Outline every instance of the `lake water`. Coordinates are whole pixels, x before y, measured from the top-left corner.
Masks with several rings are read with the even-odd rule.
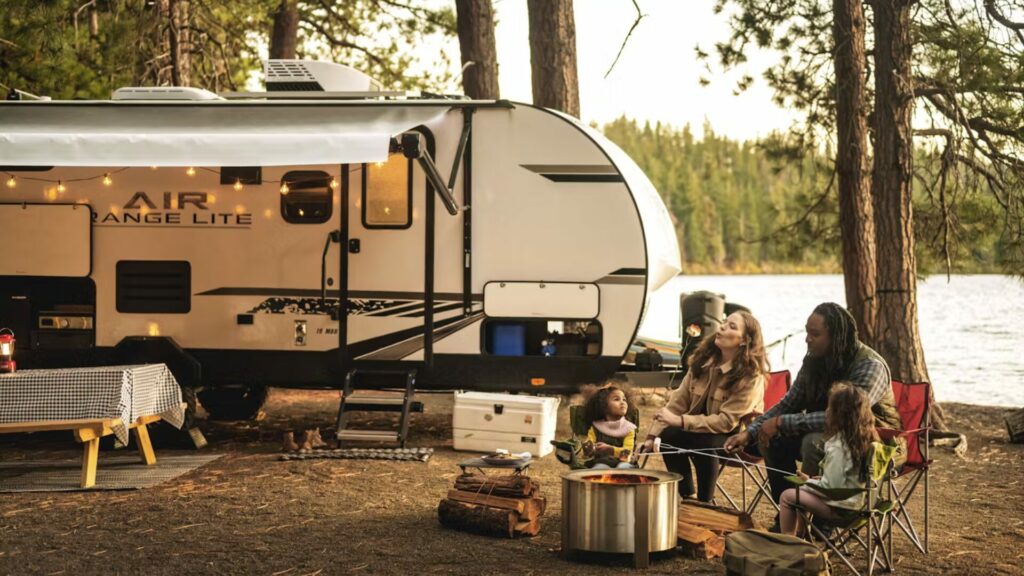
[[[935,275],[918,284],[919,320],[926,363],[939,401],[1020,407],[1024,405],[1024,330],[1020,325],[1024,307],[1024,284],[1012,277],[995,275],[954,275],[948,283],[944,275]],[[679,341],[679,293],[707,290],[726,295],[726,300],[747,306],[761,322],[767,344],[794,333],[785,345],[774,346],[770,356],[773,370],[789,368],[795,376],[805,352],[803,328],[807,317],[816,305],[824,301],[846,302],[841,275],[757,275],[753,276],[678,276],[654,294],[640,331],[643,337]]]

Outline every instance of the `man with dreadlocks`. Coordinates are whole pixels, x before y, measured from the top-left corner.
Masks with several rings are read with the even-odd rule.
[[[892,392],[889,367],[881,356],[859,340],[855,320],[846,309],[836,303],[823,303],[816,307],[806,322],[807,353],[792,388],[778,403],[740,432],[728,438],[724,446],[729,453],[737,452],[756,440],[766,463],[773,498],[777,503],[782,492],[788,487],[785,475],[778,470],[795,471],[796,460],[800,460],[803,473],[813,477],[819,475],[819,463],[823,456],[823,433],[825,429],[825,412],[831,387],[842,380],[851,383],[866,393],[871,403],[876,426],[898,430],[902,428]],[[905,460],[905,445],[898,449],[897,464]]]

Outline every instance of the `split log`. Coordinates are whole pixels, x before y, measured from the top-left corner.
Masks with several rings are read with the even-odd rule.
[[[519,475],[493,476],[486,476],[478,474],[463,474],[456,479],[455,488],[459,490],[484,493],[497,496],[512,497],[526,497],[534,495],[539,488],[539,484],[528,477]]]
[[[520,522],[518,514],[513,511],[485,506],[481,506],[444,499],[438,505],[438,518],[442,525],[446,527],[486,535],[513,537]]]
[[[753,528],[754,524],[749,514],[732,509],[699,502],[685,501],[680,506],[678,517],[678,523],[685,523],[707,529],[720,535],[742,530]]]
[[[535,536],[540,532],[540,518],[535,518],[531,520],[522,520],[516,523],[514,529],[515,535]]]
[[[694,558],[699,559],[708,559],[721,558],[724,554],[725,541],[723,537],[716,534],[710,530],[680,521],[677,524],[677,535],[680,542],[680,546]]]
[[[482,493],[470,492],[459,490],[450,490],[447,495],[447,499],[469,504],[473,504],[514,511],[524,520],[531,520],[541,517],[546,507],[546,498],[511,498],[496,496],[489,496]]]
[[[1010,443],[1024,443],[1024,409],[1019,409],[1007,414],[1004,419],[1009,437]]]

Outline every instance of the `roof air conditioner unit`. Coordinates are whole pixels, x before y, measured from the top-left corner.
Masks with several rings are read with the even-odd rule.
[[[134,100],[193,101],[216,100],[224,99],[212,92],[203,89],[187,87],[122,87],[113,92],[112,99],[117,101]]]
[[[362,92],[382,92],[382,85],[376,80],[350,67],[329,62],[291,59],[275,59],[273,60],[264,60],[265,80],[267,92],[284,91]]]

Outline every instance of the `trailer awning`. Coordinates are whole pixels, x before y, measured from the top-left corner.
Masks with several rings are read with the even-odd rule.
[[[382,102],[334,105],[314,105],[299,103],[221,102],[187,103],[41,102],[20,102],[0,104],[0,165],[13,166],[261,166],[375,162],[387,160],[391,137],[437,119],[451,108],[443,104],[409,105]]]

